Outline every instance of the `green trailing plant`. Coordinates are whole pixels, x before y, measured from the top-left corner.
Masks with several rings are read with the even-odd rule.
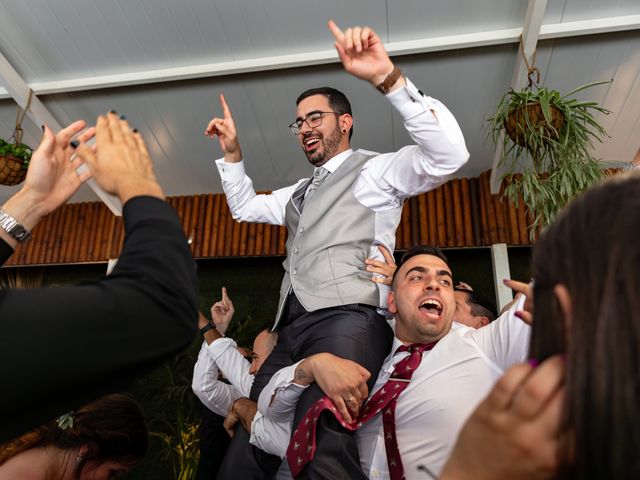
[[[25,144],[21,143],[12,143],[0,138],[0,156],[7,155],[12,155],[22,160],[23,164],[23,169],[27,169],[32,153],[32,149]]]
[[[507,184],[504,194],[517,205],[521,197],[534,218],[530,233],[533,238],[538,228],[549,224],[560,209],[579,193],[603,176],[602,166],[592,155],[593,141],[601,141],[607,134],[604,128],[595,120],[594,115],[598,113],[609,114],[608,110],[593,101],[579,101],[573,97],[576,93],[609,81],[601,81],[583,85],[562,96],[557,90],[545,88],[528,88],[518,91],[511,89],[501,97],[494,115],[488,121],[488,133],[497,147],[502,141],[503,153],[501,164],[504,168]],[[506,135],[501,133],[504,128]]]

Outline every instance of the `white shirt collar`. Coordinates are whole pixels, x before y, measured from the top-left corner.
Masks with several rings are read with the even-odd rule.
[[[322,167],[329,171],[330,173],[334,173],[347,158],[353,153],[353,149],[348,149],[335,156],[326,162]],[[314,174],[316,169],[321,167],[317,167],[314,170]]]

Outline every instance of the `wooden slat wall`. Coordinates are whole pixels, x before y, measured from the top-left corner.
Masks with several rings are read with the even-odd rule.
[[[531,217],[521,201],[517,207],[500,196],[491,196],[489,185],[490,171],[477,178],[452,180],[435,190],[409,200],[405,204],[397,234],[396,249],[405,250],[416,244],[433,244],[443,247],[471,247],[502,243],[513,245],[528,245]],[[124,238],[122,218],[116,217],[100,202],[67,205],[57,210],[34,229],[31,240],[20,246],[5,265],[11,266],[24,265],[103,262],[120,254]],[[195,258],[241,257],[252,256],[285,256],[286,228],[277,226],[239,223],[232,219],[223,194],[203,194],[192,196],[169,197],[168,202],[178,212],[185,234],[191,241],[191,249]]]

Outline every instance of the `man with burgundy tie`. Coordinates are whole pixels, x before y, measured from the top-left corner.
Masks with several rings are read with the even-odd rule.
[[[437,478],[465,420],[507,368],[526,359],[531,328],[514,314],[524,304],[524,297],[501,317],[484,328],[476,329],[454,322],[455,301],[452,275],[445,258],[436,247],[416,247],[405,254],[395,275],[389,299],[389,311],[395,314],[396,332],[391,353],[384,362],[369,399],[361,406],[367,395],[366,384],[370,374],[357,363],[325,353],[312,356],[275,374],[259,399],[259,410],[273,421],[290,422],[296,399],[313,381],[328,395],[311,407],[306,417],[293,424],[295,430],[286,456],[294,476],[305,470],[308,460],[318,470],[327,472],[326,478],[344,478],[329,459],[316,457],[310,460],[314,447],[312,439],[321,439],[323,432],[315,430],[316,422],[327,416],[336,417],[346,429],[355,430],[362,472],[348,478],[427,479],[426,471]]]
[[[229,107],[221,94],[223,117],[211,119],[204,134],[218,137],[225,157],[216,161],[231,213],[236,220],[286,225],[288,230],[287,257],[283,264],[285,271],[274,328],[279,334],[276,347],[255,378],[251,394],[254,401],[276,371],[312,354],[326,351],[356,361],[376,375],[389,350],[393,334],[379,308],[384,308],[388,287],[371,282],[371,274],[364,267],[365,258],[382,259],[377,246],[383,245],[393,252],[396,232],[405,199],[438,187],[466,162],[469,156],[459,127],[454,117],[442,103],[421,93],[390,59],[380,38],[368,27],[355,27],[342,31],[331,20],[329,24],[341,62],[347,72],[368,82],[386,96],[403,119],[406,129],[416,144],[385,154],[350,148],[350,139],[354,122],[349,101],[343,93],[329,86],[304,91],[297,99],[296,120],[289,126],[314,169],[313,176],[266,195],[256,195],[250,178],[246,175],[235,126]],[[351,436],[336,422],[329,420],[319,428],[334,431],[330,444],[343,444],[343,451],[357,451]],[[248,465],[245,453],[235,454],[235,437],[228,457],[236,455],[220,478],[235,478],[241,465]],[[313,386],[301,397],[297,414],[301,416],[312,403],[323,395]],[[358,467],[357,455],[342,455],[339,459]],[[253,476],[243,471],[240,476]]]

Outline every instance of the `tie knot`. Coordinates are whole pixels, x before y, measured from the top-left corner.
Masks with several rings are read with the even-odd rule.
[[[417,352],[420,353],[430,350],[435,346],[437,342],[433,342],[428,344],[418,343],[411,344],[407,345],[401,345],[395,352],[402,352],[407,351],[411,353]]]

